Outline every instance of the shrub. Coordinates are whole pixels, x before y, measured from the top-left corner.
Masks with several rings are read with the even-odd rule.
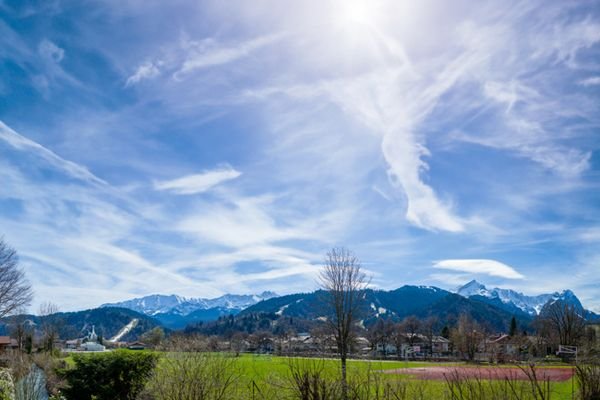
[[[579,386],[579,397],[583,400],[595,400],[600,399],[600,364],[583,364],[576,367],[576,375]]]
[[[173,338],[165,348],[165,355],[148,384],[148,393],[153,394],[149,397],[159,400],[219,400],[236,398],[236,388],[240,375],[237,359],[233,356],[225,353],[218,353],[203,351],[205,344],[200,338],[189,337],[191,338]]]
[[[341,388],[338,382],[330,377],[326,372],[324,360],[314,359],[316,360],[290,359],[288,363],[289,367],[289,381],[293,399],[304,400],[328,400],[340,398],[341,394]]]
[[[157,363],[158,357],[155,353],[147,352],[136,352],[125,350],[116,350],[118,351],[96,354],[78,354],[73,356],[75,364],[74,368],[64,370],[62,374],[65,378],[68,386],[62,392],[67,400],[133,400],[141,392]]]
[[[0,369],[0,400],[15,400],[14,393],[14,386],[13,382],[12,377],[9,371],[5,369]]]

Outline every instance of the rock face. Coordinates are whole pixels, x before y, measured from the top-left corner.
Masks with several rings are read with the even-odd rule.
[[[531,316],[535,316],[539,314],[543,307],[549,302],[560,300],[569,304],[573,304],[581,308],[583,308],[579,300],[571,290],[566,290],[559,292],[530,296],[524,294],[510,289],[505,289],[499,288],[487,289],[486,286],[474,280],[473,280],[463,286],[458,288],[456,292],[460,295],[467,298],[474,298],[494,304],[505,308],[510,311],[519,310]]]

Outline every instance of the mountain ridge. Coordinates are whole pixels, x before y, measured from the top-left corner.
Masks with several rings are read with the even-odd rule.
[[[472,280],[466,284],[457,288],[456,293],[464,297],[471,298],[476,298],[482,301],[497,305],[506,309],[514,311],[519,310],[531,316],[535,316],[539,315],[543,307],[550,301],[554,301],[561,300],[583,309],[583,306],[573,291],[566,289],[560,292],[547,293],[533,296],[524,294],[520,292],[510,289],[505,289],[496,287],[492,289],[488,289],[485,285],[475,280]]]
[[[163,313],[175,312],[182,315],[186,315],[198,310],[205,310],[214,308],[235,309],[242,309],[263,300],[278,296],[275,292],[265,291],[259,294],[249,294],[245,295],[231,294],[227,294],[214,298],[203,298],[185,297],[173,294],[169,295],[155,294],[145,296],[113,303],[104,303],[99,307],[118,307],[127,308],[141,313],[147,315],[153,315]]]
[[[425,318],[429,316],[437,316],[451,323],[462,313],[476,314],[482,322],[488,320],[496,329],[503,329],[513,316],[527,325],[535,318],[546,304],[552,301],[562,300],[581,308],[590,319],[598,319],[597,315],[590,311],[584,309],[576,295],[570,290],[533,296],[529,296],[511,289],[494,288],[490,290],[484,285],[474,280],[458,288],[454,292],[433,286],[417,285],[406,285],[393,290],[368,289],[365,296],[364,321],[366,325],[381,317],[399,320],[410,315]],[[181,329],[192,324],[214,321],[223,317],[238,315],[242,317],[255,313],[265,313],[280,317],[295,317],[317,321],[327,317],[323,305],[323,290],[308,293],[298,293],[280,296],[268,291],[255,295],[224,295],[214,299],[190,298],[174,295],[151,295],[116,303],[103,304],[102,307],[115,306],[129,308],[156,319],[164,326],[171,329]]]
[[[113,303],[102,304],[99,308],[113,307],[129,309],[154,318],[159,321],[166,327],[173,329],[180,329],[191,323],[214,320],[224,315],[235,315],[244,309],[266,299],[277,297],[276,293],[269,291],[264,291],[259,294],[240,295],[236,294],[226,294],[216,298],[203,298],[185,297],[173,294],[169,295],[155,294]]]

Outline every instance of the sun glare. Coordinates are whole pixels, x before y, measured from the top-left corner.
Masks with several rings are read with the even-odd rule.
[[[361,24],[368,25],[373,23],[375,18],[375,12],[374,3],[366,0],[343,0],[338,3],[339,11],[339,17],[342,23],[347,24],[349,23],[354,24]]]

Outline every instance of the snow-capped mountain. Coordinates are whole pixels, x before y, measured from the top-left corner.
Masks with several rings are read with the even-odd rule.
[[[544,306],[549,302],[560,300],[567,302],[565,303],[573,304],[583,309],[579,300],[571,290],[567,290],[534,296],[529,296],[513,290],[499,288],[487,289],[486,286],[474,280],[457,289],[456,293],[464,297],[470,298],[475,296],[479,296],[494,302],[499,302],[509,308],[514,307],[532,316],[538,315]]]
[[[205,310],[218,308],[223,310],[240,311],[263,300],[278,296],[275,293],[266,291],[260,294],[250,295],[241,295],[227,294],[217,298],[212,299],[202,298],[187,298],[175,295],[151,295],[120,302],[103,304],[101,307],[120,307],[130,309],[150,316],[154,316],[160,314],[168,314],[187,315],[199,310]]]

